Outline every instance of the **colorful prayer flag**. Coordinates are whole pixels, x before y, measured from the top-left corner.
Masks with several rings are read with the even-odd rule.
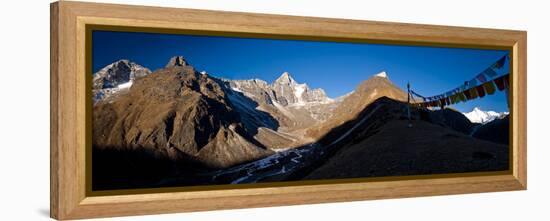
[[[463,92],[467,100],[470,100],[471,98],[470,91],[468,90],[466,90]]]
[[[458,95],[457,94],[453,94],[451,97],[451,103],[454,104],[458,103]]]
[[[498,78],[494,79],[494,83],[495,83],[499,91],[501,91],[505,89],[506,88],[504,80],[505,77],[508,77],[508,75],[503,75],[505,76],[502,76]]]
[[[480,85],[476,87],[476,91],[478,92],[478,96],[481,98],[483,98],[485,95],[485,91],[483,85]]]
[[[481,73],[477,75],[476,78],[478,80],[482,83],[486,82],[487,80],[486,76],[482,73]]]
[[[497,76],[498,74],[491,68],[487,68],[483,73],[487,76],[490,76],[488,77],[493,78]]]
[[[476,88],[471,88],[469,91],[471,95],[472,99],[474,99],[478,97],[478,94]]]
[[[465,102],[467,101],[467,99],[464,93],[462,92],[460,93],[458,93],[460,101]]]
[[[490,95],[494,94],[494,93],[496,90],[494,83],[491,81],[484,83],[483,86],[485,90],[486,93]]]
[[[499,59],[496,63],[491,66],[494,68],[495,68],[499,69],[503,67],[505,63],[506,59],[507,56],[503,56],[503,57]]]

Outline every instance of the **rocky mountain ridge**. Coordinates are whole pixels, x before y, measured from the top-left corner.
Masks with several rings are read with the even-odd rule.
[[[361,109],[377,98],[386,95],[392,98],[402,99],[404,93],[390,82],[386,72],[380,72],[362,83],[353,91],[343,96],[333,99],[329,98],[322,88],[311,89],[306,83],[299,83],[287,72],[282,73],[279,78],[271,83],[258,79],[240,80],[221,79],[213,77],[204,71],[196,72],[183,56],[176,56],[171,58],[163,70],[178,67],[191,68],[193,73],[200,77],[206,77],[217,83],[225,95],[224,100],[230,108],[234,109],[238,114],[243,127],[251,137],[260,144],[276,151],[280,148],[289,148],[301,146],[313,142],[331,128],[344,122],[346,117],[350,118]],[[94,85],[95,103],[102,101],[112,102],[117,95],[127,93],[137,79],[145,77],[151,73],[148,69],[127,60],[122,60],[109,65],[94,75]],[[115,78],[115,81],[108,81]]]
[[[226,80],[234,91],[240,92],[259,103],[263,107],[276,111],[278,115],[282,115],[289,123],[286,127],[298,127],[307,124],[317,123],[325,120],[329,117],[330,112],[337,102],[327,96],[324,90],[320,88],[312,89],[305,83],[298,83],[288,72],[284,72],[280,77],[270,84],[265,81],[259,79],[241,80]]]
[[[93,91],[92,89],[94,103],[107,99],[111,96],[121,91],[125,91],[132,86],[133,82],[137,79],[144,77],[151,73],[149,69],[128,60],[124,59],[112,63],[106,66],[97,72],[93,74],[93,78],[92,83]]]
[[[239,118],[239,113],[233,109],[221,84],[207,75],[198,73],[192,66],[169,62],[165,68],[136,80],[128,91],[113,98],[110,102],[100,102],[94,105],[93,116],[93,143],[95,148],[102,149],[148,149],[153,151],[156,155],[177,161],[181,159],[191,159],[199,162],[209,167],[225,167],[263,157],[273,152],[259,143],[247,133]]]

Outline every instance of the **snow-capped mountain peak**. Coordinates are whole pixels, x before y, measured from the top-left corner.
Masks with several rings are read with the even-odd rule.
[[[319,88],[312,89],[305,83],[296,82],[289,72],[284,72],[274,81],[271,84],[259,79],[241,80],[232,80],[226,79],[225,81],[229,83],[230,88],[233,92],[237,92],[257,102],[257,105],[266,105],[267,110],[271,108],[279,111],[285,116],[293,118],[296,117],[303,118],[309,114],[312,119],[319,120],[323,120],[329,116],[329,111],[324,112],[325,109],[333,107],[331,105],[336,101],[328,97],[323,89]]]
[[[285,84],[292,85],[296,84],[296,82],[288,72],[283,72],[281,76],[275,80],[274,84]]]
[[[388,76],[386,72],[384,71],[380,72],[380,73],[373,75],[377,77],[388,78]]]
[[[467,113],[462,113],[473,123],[479,123],[484,124],[494,120],[502,118],[509,114],[508,112],[500,112],[500,113],[493,111],[484,111],[479,108],[480,107],[475,107],[472,111]]]
[[[140,65],[125,59],[111,63],[97,72],[93,74],[93,89],[117,88],[120,84],[124,84],[147,75],[152,72],[150,70]]]
[[[102,100],[122,90],[126,90],[130,88],[136,79],[141,78],[151,73],[150,70],[140,65],[125,59],[111,63],[97,72],[93,74],[93,86],[94,102]]]

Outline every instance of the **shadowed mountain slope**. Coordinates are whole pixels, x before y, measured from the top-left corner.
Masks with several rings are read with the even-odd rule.
[[[331,130],[321,141],[332,153],[330,157],[318,164],[316,168],[309,168],[309,171],[301,172],[304,179],[319,179],[373,177],[432,174],[484,171],[500,171],[508,169],[509,155],[509,150],[508,146],[474,138],[460,131],[453,129],[453,125],[442,124],[450,120],[435,122],[431,120],[422,119],[423,112],[432,112],[424,109],[412,109],[412,128],[408,127],[405,103],[386,98],[380,98],[365,109],[357,118]],[[353,128],[353,136],[341,138],[344,131],[348,132]],[[454,113],[442,114],[454,116]]]
[[[502,144],[508,145],[510,136],[509,137],[510,124],[509,122],[510,118],[507,114],[504,118],[496,119],[488,123],[481,125],[477,128],[475,130],[472,134],[472,136],[477,138],[486,140]]]

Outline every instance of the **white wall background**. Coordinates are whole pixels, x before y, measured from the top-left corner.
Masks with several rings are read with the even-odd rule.
[[[549,144],[548,139],[550,122],[548,118],[550,75],[550,46],[549,8],[544,1],[485,1],[477,0],[447,1],[391,0],[363,1],[340,0],[334,1],[308,0],[255,0],[190,0],[186,1],[152,0],[101,0],[104,2],[251,12],[402,22],[524,30],[528,30],[528,91],[529,97],[528,118],[529,144],[528,177],[528,191],[477,194],[328,204],[233,210],[179,214],[118,218],[112,220],[296,220],[378,220],[382,219],[403,220],[549,220],[547,199],[550,195]],[[0,220],[48,220],[49,203],[49,1],[21,1],[5,1],[0,8],[0,56]]]

